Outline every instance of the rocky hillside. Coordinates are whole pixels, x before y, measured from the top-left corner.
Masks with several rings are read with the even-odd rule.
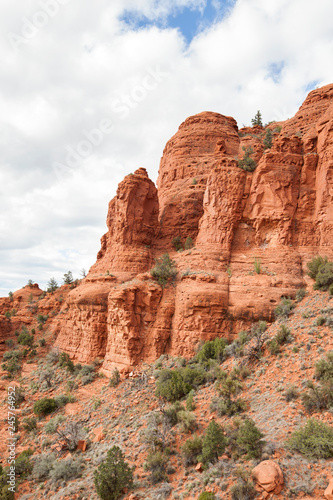
[[[119,446],[131,467],[135,466],[134,478],[121,487],[118,497],[128,500],[148,499],[243,500],[257,498],[333,498],[333,433],[332,428],[333,388],[333,289],[333,215],[333,84],[311,92],[292,120],[239,129],[234,119],[209,111],[186,119],[164,149],[156,188],[143,167],[125,177],[109,207],[107,218],[108,232],[101,238],[101,249],[87,277],[46,293],[33,283],[0,300],[0,475],[0,500],[13,500],[5,483],[8,461],[8,432],[14,432],[18,499],[98,499],[93,476],[112,446]],[[9,408],[17,415],[14,423],[8,424]],[[312,260],[317,254],[328,259]]]

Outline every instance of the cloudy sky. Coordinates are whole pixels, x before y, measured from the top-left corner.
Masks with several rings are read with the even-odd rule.
[[[69,270],[78,278],[82,268],[88,269],[95,261],[100,238],[106,230],[107,205],[123,177],[141,166],[146,167],[151,178],[156,182],[163,147],[187,116],[206,110],[233,116],[240,127],[249,123],[257,110],[261,110],[265,122],[292,117],[311,89],[333,82],[333,2],[329,0],[149,0],[1,0],[0,17],[0,297],[22,287],[31,279],[43,288],[52,276],[61,284],[63,274]]]

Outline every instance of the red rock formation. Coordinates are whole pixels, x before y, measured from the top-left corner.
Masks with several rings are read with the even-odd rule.
[[[130,174],[119,184],[116,197],[110,202],[107,220],[108,232],[101,238],[101,249],[98,254],[96,263],[90,270],[90,276],[107,272],[126,272],[133,275],[148,270],[153,260],[150,247],[158,230],[158,204],[156,187],[149,178],[145,169],[141,168]]]
[[[207,112],[188,118],[166,145],[160,166],[158,192],[142,168],[120,182],[116,197],[110,202],[107,221],[108,232],[102,239],[102,249],[86,280],[68,295],[56,325],[57,345],[79,361],[87,362],[97,356],[104,358],[103,369],[109,375],[116,366],[128,371],[142,360],[151,362],[165,352],[175,355],[191,356],[197,342],[220,336],[231,336],[258,319],[272,320],[274,309],[282,296],[292,296],[306,281],[306,262],[318,252],[333,258],[333,85],[311,92],[294,118],[283,123],[269,125],[273,132],[273,147],[264,150],[265,129],[261,127],[245,128],[239,132],[234,118]],[[163,289],[147,273],[156,257],[168,249],[176,262],[178,273],[175,283]],[[246,172],[238,167],[238,160],[243,154],[243,147],[252,147],[257,166],[255,172]],[[195,247],[182,252],[174,252],[170,241],[178,234],[183,241],[191,236]]]
[[[179,234],[184,239],[190,236],[193,240],[197,237],[199,221],[203,214],[202,202],[208,177],[213,170],[223,164],[232,161],[233,157],[238,154],[239,146],[239,139],[236,121],[232,118],[215,113],[204,112],[186,119],[180,126],[178,132],[167,142],[160,165],[159,176],[157,184],[160,207],[160,220],[161,230],[158,241],[160,248],[170,248],[171,240]]]
[[[271,460],[265,460],[257,465],[252,472],[252,476],[259,488],[265,491],[270,493],[279,494],[282,490],[284,485],[284,481],[283,474],[281,469],[277,463]]]

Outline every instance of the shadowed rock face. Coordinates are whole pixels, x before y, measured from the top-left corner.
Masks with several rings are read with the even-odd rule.
[[[102,238],[100,252],[87,277],[78,288],[69,293],[63,306],[64,313],[54,329],[58,332],[57,345],[76,359],[86,362],[97,356],[104,358],[103,370],[109,374],[114,368],[129,369],[143,360],[151,362],[163,353],[191,356],[197,342],[220,336],[229,337],[259,319],[272,320],[273,310],[283,295],[291,296],[306,283],[306,262],[318,253],[333,257],[333,84],[311,92],[293,119],[266,127],[249,127],[239,130],[234,119],[216,113],[204,112],[187,119],[166,145],[160,166],[157,190],[143,168],[125,178],[119,185],[116,197],[110,202],[107,220],[108,232]],[[178,275],[175,282],[163,290],[147,271],[153,266],[154,258],[168,250],[177,264]],[[244,155],[243,147],[252,147],[257,166],[254,172],[246,172],[238,167],[238,159]],[[171,241],[179,235],[184,243],[189,236],[195,247],[175,253]],[[268,127],[273,131],[273,146],[264,150],[263,140]],[[255,272],[254,259],[260,264],[260,273]]]

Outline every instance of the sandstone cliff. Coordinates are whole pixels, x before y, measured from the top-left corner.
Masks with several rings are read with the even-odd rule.
[[[271,320],[274,308],[282,296],[294,296],[296,290],[306,284],[306,262],[315,254],[333,255],[333,84],[310,93],[295,117],[282,123],[239,130],[234,119],[217,113],[204,112],[187,119],[166,145],[160,165],[157,189],[142,168],[127,176],[120,184],[115,198],[110,202],[107,219],[108,231],[102,238],[100,252],[86,279],[67,295],[62,306],[63,313],[53,324],[57,337],[56,344],[78,361],[87,362],[97,356],[104,359],[103,370],[109,374],[115,366],[128,371],[141,360],[151,362],[164,352],[189,357],[198,341],[220,336],[230,336],[259,318]],[[156,257],[166,252],[176,261],[178,274],[175,282],[163,289],[148,273]],[[250,145],[257,165],[253,173],[238,168],[238,161]],[[176,253],[171,242],[175,236],[192,239],[194,247]],[[273,133],[273,146],[265,150],[263,142],[268,127]],[[260,264],[260,274],[255,272],[254,261]]]

